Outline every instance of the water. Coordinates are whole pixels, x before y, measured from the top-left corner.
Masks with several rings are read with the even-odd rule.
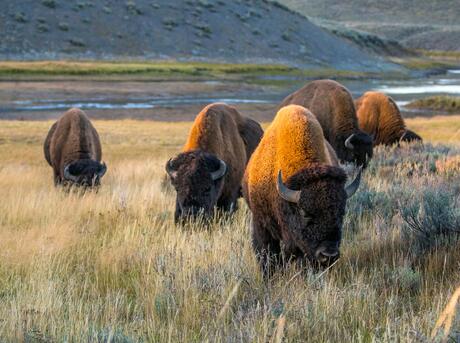
[[[150,99],[138,102],[131,102],[123,103],[111,102],[110,99],[101,99],[97,103],[90,99],[74,101],[60,100],[40,100],[14,101],[12,109],[15,111],[39,111],[46,110],[67,109],[73,107],[80,108],[84,110],[99,109],[151,109],[157,107],[171,107],[176,105],[199,104],[206,104],[216,102],[223,102],[229,104],[259,104],[270,103],[270,100],[256,99],[222,98],[193,98],[189,97],[175,98],[170,98],[166,97],[161,99]]]
[[[56,117],[68,108],[76,107],[96,113],[97,111],[128,112],[130,117],[136,117],[136,113],[153,113],[159,109],[171,109],[168,115],[173,115],[178,108],[184,112],[189,111],[192,119],[198,108],[213,102],[223,102],[237,106],[275,108],[285,96],[302,86],[307,81],[292,77],[272,77],[276,81],[283,81],[283,86],[249,84],[234,82],[212,81],[188,82],[184,81],[174,82],[121,82],[117,83],[99,82],[15,82],[0,82],[0,118],[23,118],[26,112],[26,118],[45,119],[38,114],[44,112],[55,113],[50,117]],[[449,70],[445,74],[423,78],[403,80],[349,80],[341,81],[351,92],[355,98],[370,90],[381,91],[393,97],[402,110],[411,116],[411,111],[405,108],[408,103],[419,98],[435,95],[449,95],[460,96],[460,70]],[[155,118],[144,114],[143,118]],[[35,118],[33,113],[37,113]]]

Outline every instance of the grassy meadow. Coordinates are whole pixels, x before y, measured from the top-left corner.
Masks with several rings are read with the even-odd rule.
[[[263,79],[268,76],[285,77],[290,78],[294,77],[315,78],[333,78],[350,79],[376,77],[389,78],[396,76],[407,77],[407,73],[402,72],[394,72],[378,73],[336,69],[325,67],[314,69],[305,69],[278,64],[248,64],[166,61],[51,61],[0,61],[0,80],[98,80],[169,80],[200,79],[247,80],[245,81],[276,83],[277,80]],[[426,69],[433,68],[431,64],[425,64]],[[440,67],[436,63],[435,67]]]
[[[276,273],[268,282],[263,280],[251,248],[249,229],[250,216],[244,201],[233,218],[217,218],[208,230],[198,223],[186,228],[176,227],[173,222],[174,193],[162,186],[165,162],[181,148],[191,123],[166,123],[146,121],[94,121],[103,145],[103,159],[109,167],[99,192],[67,193],[53,186],[51,169],[43,158],[42,143],[52,122],[2,121],[0,127],[0,342],[281,342],[428,342],[437,318],[460,282],[460,252],[457,234],[460,228],[460,116],[407,119],[408,126],[425,138],[425,145],[404,146],[400,148],[378,148],[358,192],[348,203],[340,260],[331,268],[317,274],[294,265]],[[450,335],[454,341],[460,338],[460,323],[455,320]]]

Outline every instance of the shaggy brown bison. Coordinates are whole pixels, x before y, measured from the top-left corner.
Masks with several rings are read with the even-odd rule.
[[[232,211],[236,209],[237,200],[240,195],[241,182],[245,168],[250,156],[258,144],[263,134],[263,130],[258,123],[250,119],[242,117],[234,108],[222,103],[216,103],[207,106],[198,114],[191,129],[182,153],[167,162],[166,170],[177,193],[176,202],[175,219],[176,223],[189,216],[194,217],[201,213],[206,217],[210,216],[216,207],[225,211]]]
[[[252,238],[253,246],[264,272],[270,271],[270,256],[279,261],[278,256],[283,249],[286,258],[307,258],[315,265],[326,266],[338,258],[341,238],[342,222],[345,211],[346,200],[357,190],[360,181],[361,171],[350,185],[345,187],[346,173],[338,166],[334,151],[329,148],[318,120],[310,111],[301,106],[290,105],[280,110],[264,135],[247,166],[243,182],[243,194],[253,215],[252,220]]]
[[[352,97],[348,90],[340,84],[331,80],[317,80],[307,84],[302,88],[286,97],[282,102],[278,109],[291,104],[303,106],[311,111],[316,117],[321,125],[325,137],[334,149],[339,159],[343,161],[354,162],[365,167],[368,160],[372,157],[373,151],[372,138],[367,134],[360,130]]]
[[[107,168],[105,163],[100,163],[102,154],[100,140],[97,132],[84,112],[78,109],[74,108],[68,111],[55,123],[51,127],[44,143],[44,153],[47,161],[53,169],[55,185],[66,183],[81,186],[98,186],[102,177],[106,172]]]
[[[407,129],[398,107],[392,98],[380,92],[366,92],[364,95],[355,101],[359,125],[363,131],[374,137],[374,145],[384,144],[385,145],[390,145],[404,141],[422,141],[422,138],[412,131]]]

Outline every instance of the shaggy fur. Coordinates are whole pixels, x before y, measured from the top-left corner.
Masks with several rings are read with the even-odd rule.
[[[360,128],[365,132],[374,137],[374,145],[390,145],[401,142],[400,140],[406,141],[417,140],[422,140],[419,136],[413,132],[407,129],[398,107],[392,98],[380,92],[366,92],[364,95],[355,101],[358,119]]]
[[[324,138],[321,126],[313,114],[302,106],[291,105],[281,109],[265,133],[246,168],[243,184],[243,193],[253,215],[252,224],[252,236],[253,246],[264,271],[271,266],[268,262],[269,254],[274,254],[275,261],[283,248],[286,258],[305,257],[314,262],[316,260],[315,253],[320,246],[330,249],[338,249],[341,237],[342,220],[344,215],[346,200],[345,184],[346,176],[342,169],[338,167],[335,153]],[[300,200],[298,204],[288,202],[281,198],[277,191],[276,184],[279,169],[282,173],[285,185],[294,190],[301,190]]]
[[[64,169],[67,165],[71,174],[79,176],[79,183],[83,184],[90,183],[89,180],[95,180],[98,184],[99,180],[96,176],[103,166],[100,163],[102,155],[99,137],[97,132],[84,112],[78,109],[74,108],[68,111],[55,123],[51,127],[44,143],[44,154],[47,161],[53,169],[54,181],[56,185],[62,184],[65,180],[64,175]]]
[[[352,97],[349,91],[343,85],[331,80],[318,80],[309,83],[302,88],[286,97],[282,102],[278,109],[291,104],[303,106],[311,111],[317,118],[323,130],[324,136],[335,150],[339,159],[343,161],[356,162],[357,164],[366,166],[367,162],[372,156],[372,139],[366,134],[359,129],[356,113]],[[351,150],[345,147],[345,141],[351,134],[356,134],[352,142],[355,148]]]
[[[263,131],[260,125],[254,121],[243,117],[232,107],[225,104],[217,103],[207,106],[198,114],[191,129],[182,153],[171,161],[171,166],[176,175],[170,179],[177,192],[176,205],[176,221],[188,214],[195,215],[199,209],[207,216],[211,215],[215,206],[226,211],[236,210],[237,200],[241,194],[240,190],[241,182],[246,165],[252,153],[262,137]],[[222,179],[215,182],[211,180],[211,172],[216,171],[219,167],[218,159],[223,160],[227,166],[227,173]]]

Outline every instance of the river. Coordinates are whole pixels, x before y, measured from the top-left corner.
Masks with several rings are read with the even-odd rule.
[[[232,81],[200,81],[126,82],[92,81],[4,81],[0,82],[0,119],[40,120],[56,118],[67,109],[71,107],[78,107],[86,111],[92,118],[111,119],[131,118],[170,121],[181,121],[192,120],[202,107],[211,102],[224,102],[234,105],[244,114],[249,115],[261,121],[268,121],[273,117],[276,106],[288,94],[302,86],[307,80],[277,78],[276,82],[283,81],[281,86],[275,82],[271,84],[268,79],[260,80],[266,82],[247,83]],[[404,106],[412,100],[432,95],[451,95],[460,96],[460,70],[449,70],[444,74],[414,79],[394,80],[378,79],[340,80],[351,92],[354,97],[358,97],[368,90],[379,90],[393,97],[406,117],[421,115],[427,116],[437,114],[425,111],[409,110]]]

